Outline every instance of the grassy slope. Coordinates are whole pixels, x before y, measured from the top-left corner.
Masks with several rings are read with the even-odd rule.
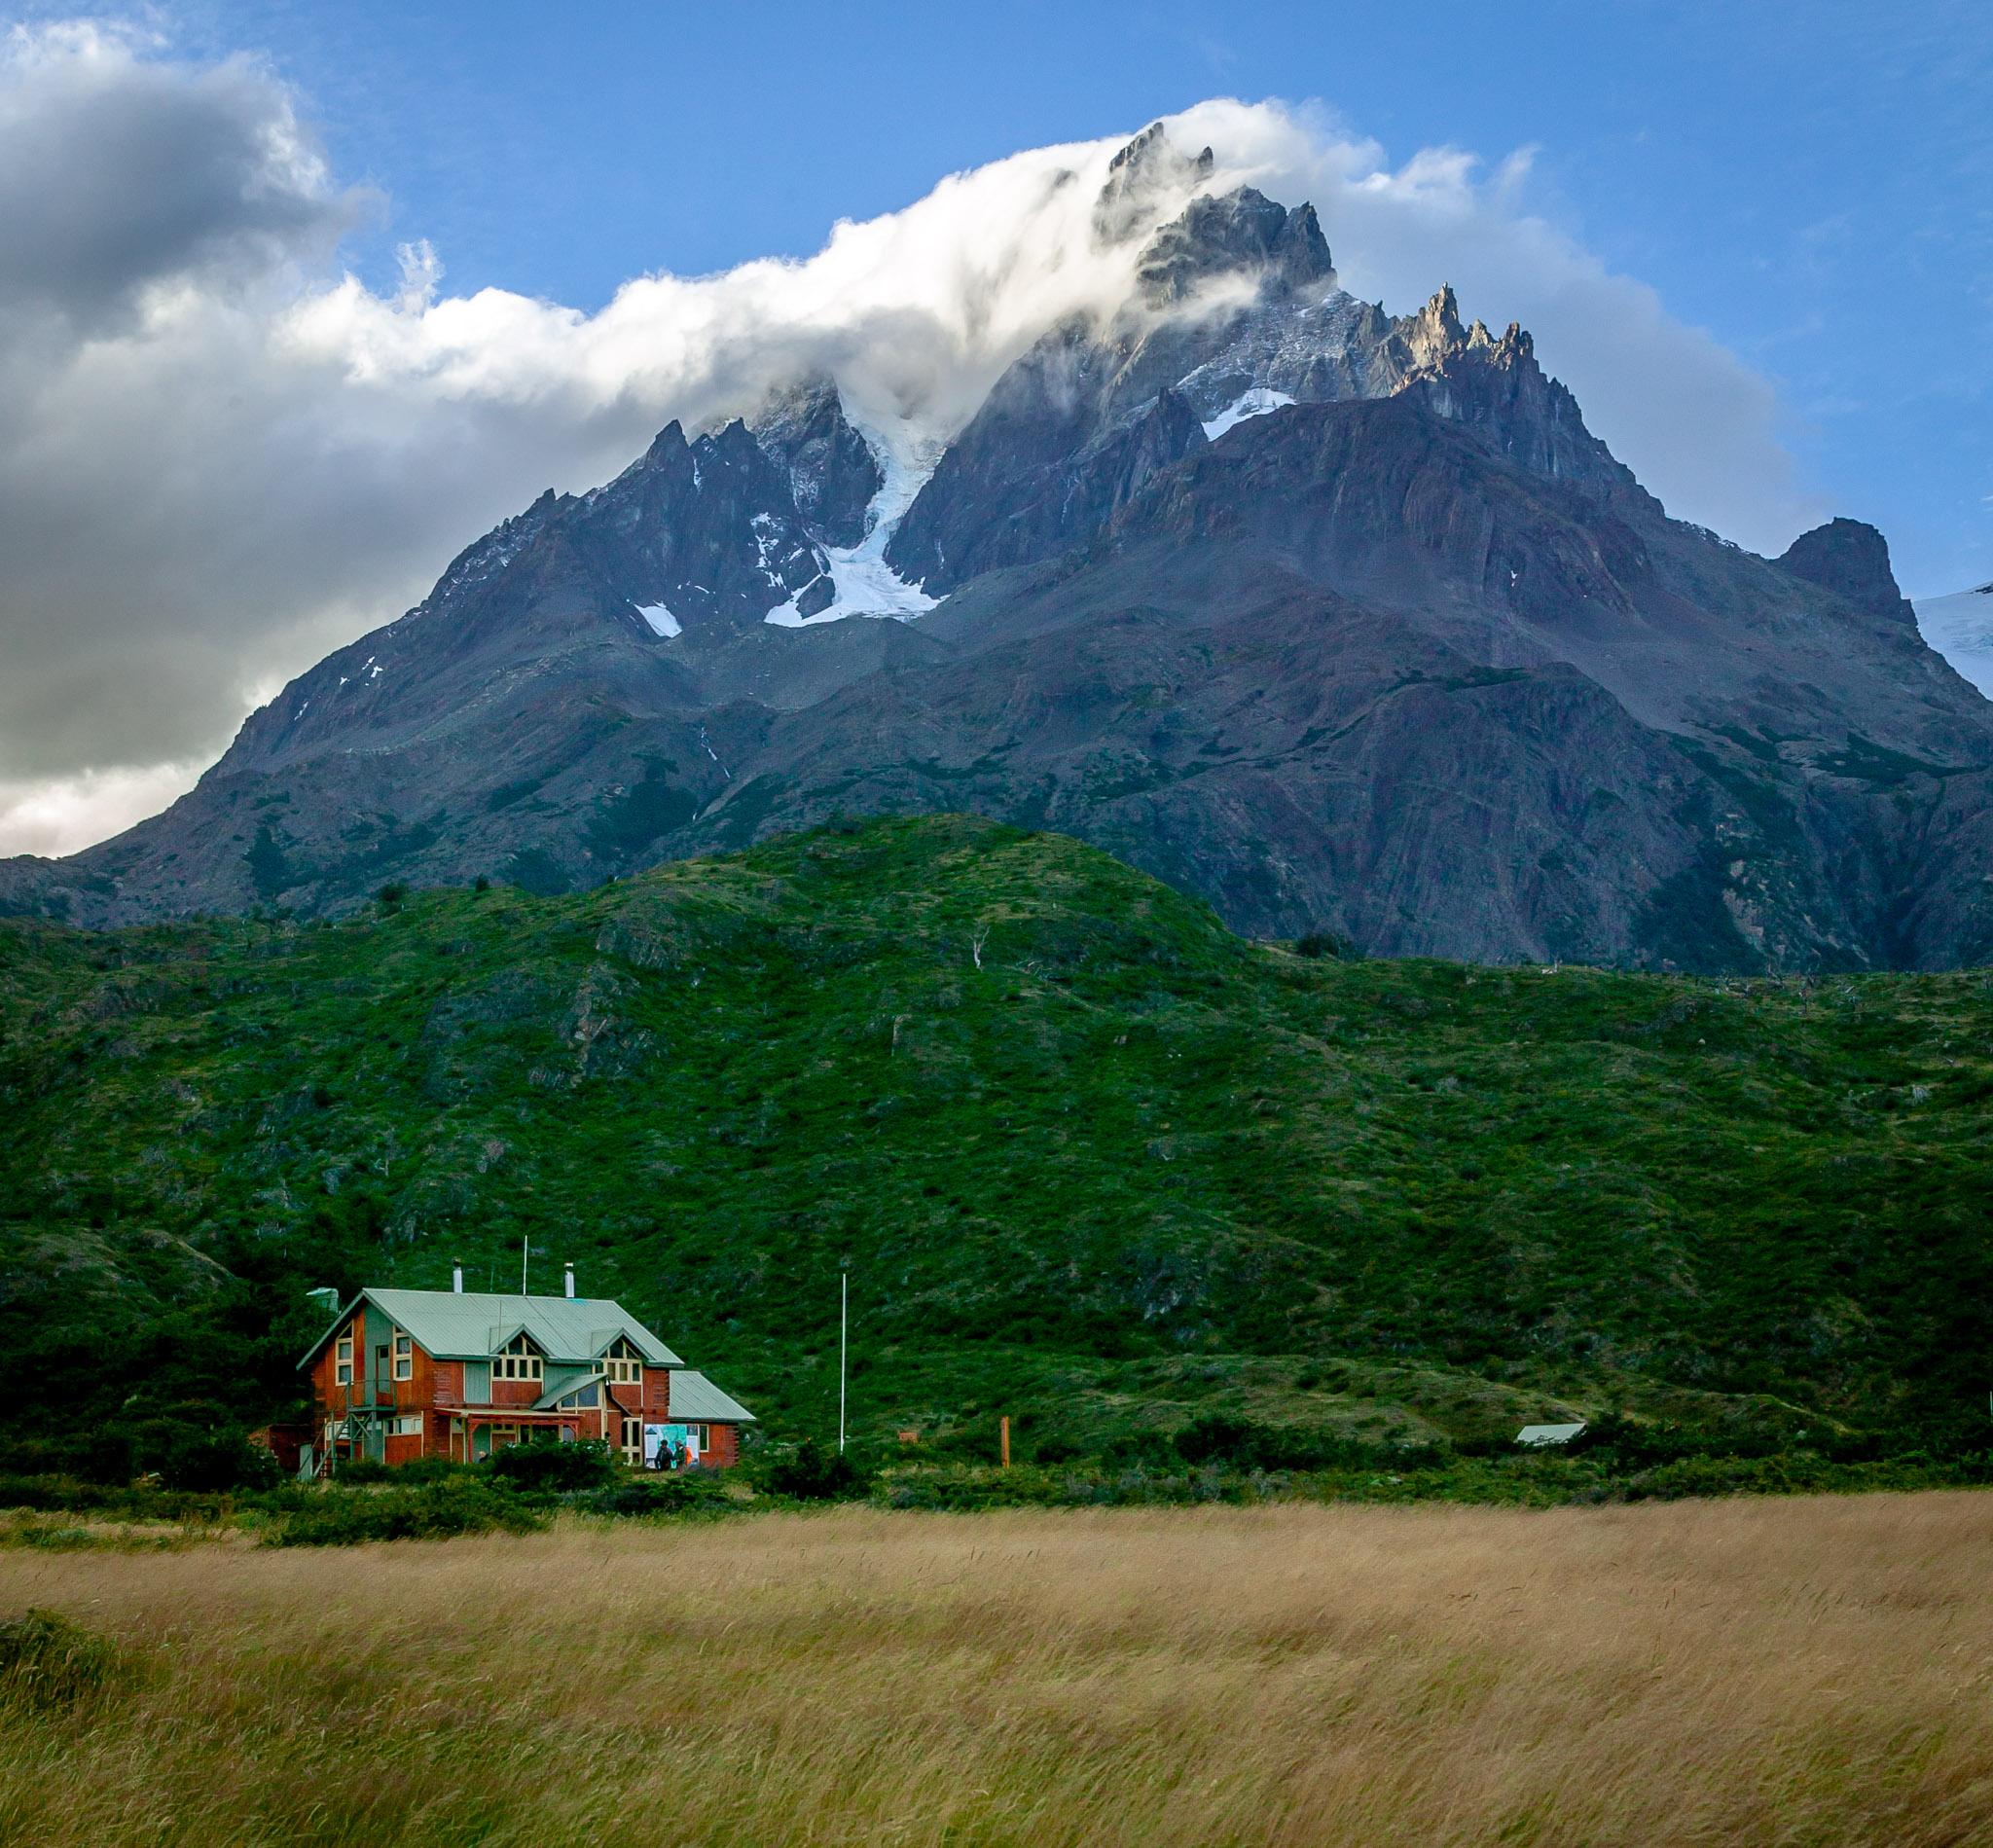
[[[96,936],[19,921],[0,924],[0,1392],[49,1424],[91,1424],[124,1401],[198,1397],[245,1365],[279,1391],[313,1325],[298,1292],[321,1282],[443,1286],[459,1255],[477,1288],[517,1280],[521,1233],[532,1234],[540,1290],[572,1259],[588,1293],[618,1295],[782,1430],[834,1424],[837,1268],[852,1263],[857,1428],[979,1431],[999,1408],[1080,1438],[1223,1406],[1269,1418],[1488,1436],[1525,1416],[1619,1398],[1653,1411],[1981,1429],[1987,1383],[1993,984],[1979,973],[1745,982],[1410,962],[1326,963],[1232,938],[1202,906],[1072,841],[956,816],[856,824],[562,898],[427,892],[394,912],[329,928],[205,921]]]

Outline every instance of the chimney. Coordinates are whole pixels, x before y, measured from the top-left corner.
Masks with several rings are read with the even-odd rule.
[[[463,1269],[460,1261],[454,1261],[453,1268],[453,1293],[463,1294]]]
[[[576,1295],[575,1285],[574,1266],[572,1262],[567,1262],[564,1271],[564,1295],[571,1300]]]

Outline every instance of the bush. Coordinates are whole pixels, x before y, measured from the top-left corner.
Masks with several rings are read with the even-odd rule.
[[[275,1487],[283,1480],[283,1468],[272,1452],[250,1442],[240,1431],[186,1431],[172,1440],[160,1464],[161,1478],[166,1488],[201,1494],[217,1494],[239,1490],[255,1492]]]
[[[30,1608],[23,1616],[0,1624],[0,1700],[16,1707],[41,1711],[71,1707],[105,1690],[119,1670],[119,1656],[114,1645],[53,1612]]]
[[[1179,1461],[1178,1453],[1165,1434],[1154,1431],[1141,1431],[1117,1436],[1106,1445],[1103,1454],[1104,1462],[1112,1468],[1169,1468]]]
[[[122,1486],[129,1483],[137,1472],[136,1447],[130,1434],[121,1430],[107,1429],[92,1433],[85,1439],[81,1447],[80,1473],[88,1480],[98,1484]]]
[[[417,1486],[470,1479],[473,1470],[469,1465],[443,1456],[428,1456],[414,1459],[384,1471],[384,1478],[405,1486]]]
[[[1255,1463],[1262,1433],[1247,1419],[1211,1413],[1197,1419],[1175,1435],[1174,1449],[1185,1462],[1195,1465],[1216,1462],[1238,1465]]]
[[[1409,1470],[1442,1467],[1448,1456],[1431,1445],[1380,1445],[1318,1431],[1257,1425],[1242,1417],[1208,1413],[1178,1432],[1174,1440],[1175,1452],[1190,1465],[1220,1464],[1244,1469],[1320,1470],[1341,1468]]]
[[[823,1451],[808,1439],[799,1445],[793,1457],[774,1463],[766,1473],[766,1486],[771,1493],[808,1500],[856,1499],[868,1493],[868,1480],[846,1456],[834,1451]]]
[[[591,1504],[597,1511],[628,1516],[666,1515],[723,1512],[736,1505],[715,1474],[705,1470],[685,1470],[630,1480],[599,1492]]]
[[[493,1481],[516,1491],[538,1494],[572,1493],[599,1489],[614,1479],[614,1464],[608,1446],[597,1439],[565,1442],[550,1441],[512,1445],[498,1451],[485,1467]]]
[[[394,1479],[395,1472],[382,1462],[363,1457],[348,1457],[337,1461],[334,1467],[335,1479],[351,1487],[385,1483]]]
[[[267,1536],[264,1543],[277,1546],[352,1544],[378,1540],[445,1539],[497,1530],[518,1534],[539,1531],[544,1519],[511,1496],[498,1493],[483,1482],[465,1479],[403,1493],[347,1496],[334,1490],[288,1516]]]

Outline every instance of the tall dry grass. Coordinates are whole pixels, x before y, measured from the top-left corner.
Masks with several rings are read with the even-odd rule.
[[[322,1551],[0,1557],[0,1618],[33,1604],[119,1638],[139,1673],[95,1709],[0,1720],[0,1837],[13,1844],[1136,1844],[1833,1843],[1944,1844],[1993,1840],[1993,1495],[1699,1504],[1533,1513],[1444,1506],[1046,1512],[952,1517],[849,1511],[672,1530],[569,1528],[548,1536]]]

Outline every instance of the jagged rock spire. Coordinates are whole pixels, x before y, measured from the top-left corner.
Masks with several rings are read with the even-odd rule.
[[[1291,211],[1248,186],[1222,196],[1194,198],[1179,217],[1158,231],[1143,253],[1137,278],[1144,301],[1152,308],[1170,307],[1189,297],[1199,285],[1214,277],[1236,273],[1259,273],[1264,300],[1285,299],[1312,285],[1335,283],[1331,254],[1312,205],[1304,203]]]
[[[1155,218],[1158,208],[1175,197],[1182,197],[1210,178],[1214,166],[1214,150],[1208,146],[1194,157],[1184,156],[1170,144],[1163,122],[1153,123],[1114,156],[1093,213],[1093,236],[1098,248],[1125,242]]]

